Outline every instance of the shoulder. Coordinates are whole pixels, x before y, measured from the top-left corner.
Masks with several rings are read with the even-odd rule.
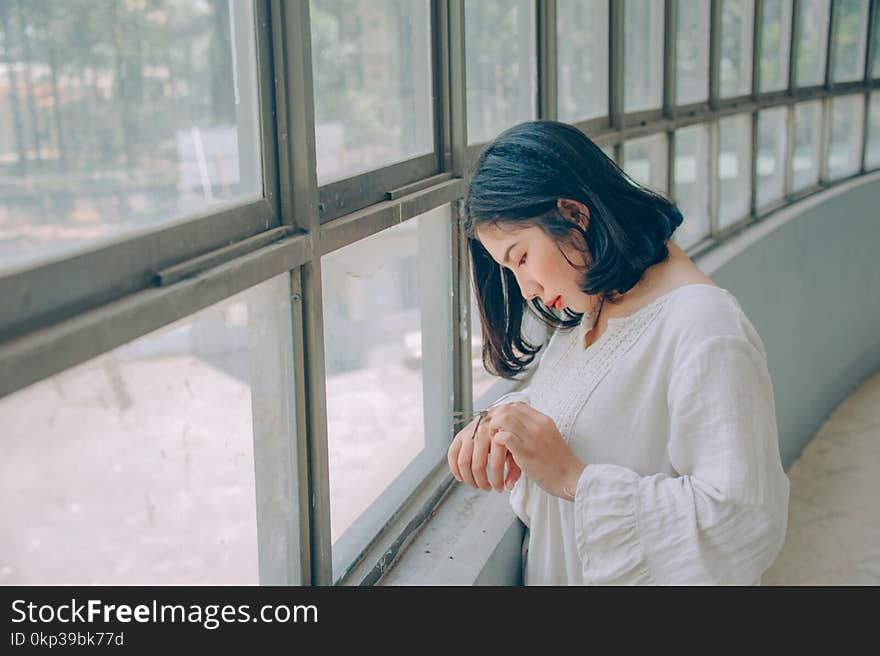
[[[694,352],[709,345],[723,348],[725,344],[748,342],[762,357],[766,357],[763,344],[754,326],[733,294],[724,288],[706,284],[694,284],[681,287],[670,293],[663,311],[664,319],[663,323],[674,353],[674,360],[681,361]]]

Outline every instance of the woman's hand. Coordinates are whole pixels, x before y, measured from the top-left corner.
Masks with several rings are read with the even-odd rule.
[[[492,429],[490,415],[474,418],[467,426],[457,433],[447,453],[447,459],[451,471],[457,480],[479,489],[501,491],[505,486],[510,490],[522,473],[511,455],[505,447],[493,444],[492,435],[500,429]],[[506,463],[508,470],[506,480],[504,473]],[[491,412],[498,412],[494,407]]]
[[[585,466],[570,449],[552,419],[521,401],[493,408],[489,427],[492,432],[492,448],[502,447],[512,454],[515,461],[525,475],[550,494],[573,501],[577,482]]]

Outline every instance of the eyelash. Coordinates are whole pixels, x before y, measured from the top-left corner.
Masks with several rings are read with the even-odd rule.
[[[524,254],[519,262],[518,266],[522,266],[526,259],[526,254]]]

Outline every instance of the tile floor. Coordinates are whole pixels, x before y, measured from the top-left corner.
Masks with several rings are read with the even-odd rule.
[[[837,407],[788,472],[791,483],[788,530],[784,546],[775,562],[762,578],[762,585],[880,585],[880,372],[861,385]]]

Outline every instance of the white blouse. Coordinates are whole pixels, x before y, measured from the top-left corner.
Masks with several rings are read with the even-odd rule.
[[[574,502],[552,496],[522,475],[509,495],[513,510],[528,528],[523,581],[528,585],[657,584],[757,585],[780,551],[786,534],[790,483],[781,465],[773,393],[763,343],[732,293],[709,284],[690,284],[673,290],[626,317],[608,319],[606,331],[586,350],[583,338],[592,326],[592,315],[586,314],[577,328],[555,331],[527,388],[501,398],[495,404],[523,400],[553,419],[574,453],[587,465],[578,481]]]

